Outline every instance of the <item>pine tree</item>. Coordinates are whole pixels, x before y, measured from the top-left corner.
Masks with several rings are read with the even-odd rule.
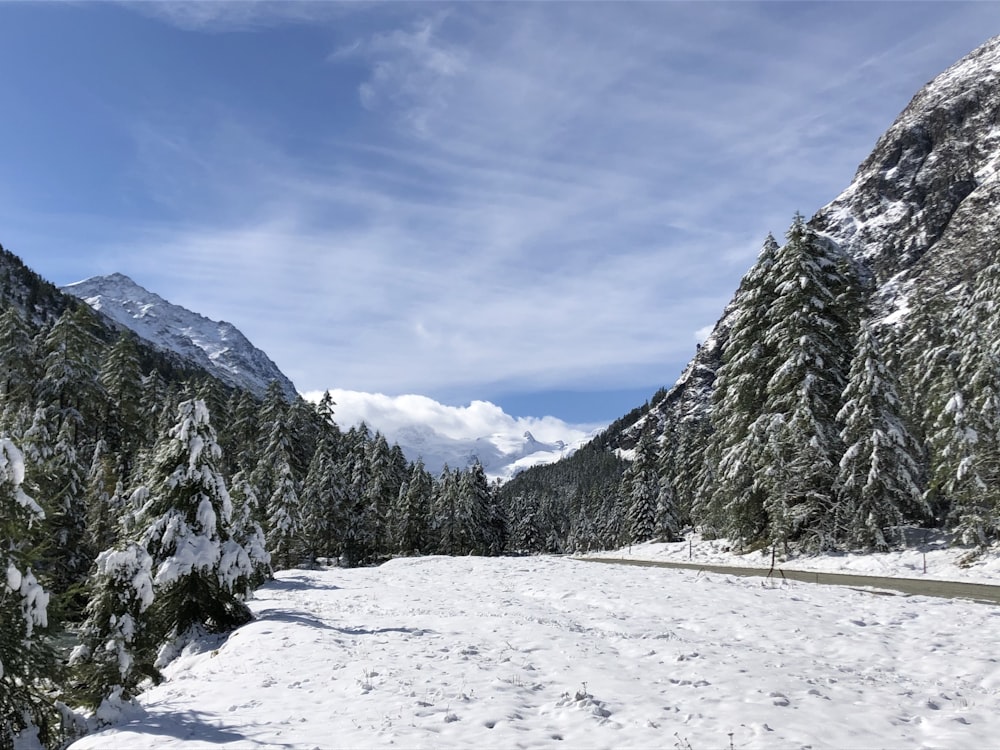
[[[0,748],[12,748],[18,734],[31,726],[38,727],[40,739],[47,744],[51,727],[50,706],[45,694],[46,682],[55,674],[55,658],[47,636],[49,595],[39,584],[32,570],[36,525],[44,519],[44,510],[21,489],[25,476],[24,457],[8,438],[0,437],[0,565],[6,572],[0,582]]]
[[[462,541],[458,523],[459,490],[460,474],[445,465],[436,484],[431,506],[431,527],[437,553],[447,555],[455,555],[462,554]]]
[[[106,406],[103,420],[105,427],[102,438],[112,450],[120,453],[123,457],[130,456],[134,451],[141,428],[142,379],[137,348],[134,335],[123,331],[112,347],[107,352],[100,367],[99,380],[106,395]],[[123,468],[127,473],[130,467],[126,464]]]
[[[167,400],[169,395],[167,383],[158,371],[153,370],[141,377],[139,408],[137,418],[144,425],[156,424],[167,405]],[[149,447],[155,440],[158,433],[153,430],[146,429],[140,436],[147,438],[142,443],[143,447]],[[176,414],[176,402],[169,413]]]
[[[345,492],[331,433],[321,438],[310,462],[302,490],[301,505],[302,530],[301,534],[304,553],[306,557],[313,561],[320,557],[329,558],[339,556],[338,532],[344,521],[344,503]]]
[[[764,473],[756,479],[766,499],[770,541],[784,543],[807,535],[814,546],[825,547],[833,543],[831,523],[837,462],[844,453],[835,417],[839,410],[851,354],[846,345],[854,311],[842,308],[844,295],[852,286],[839,250],[828,241],[817,237],[798,214],[775,260],[776,296],[768,317],[769,326],[764,333],[765,344],[773,353],[773,364],[761,413],[767,422],[769,455]]]
[[[76,446],[76,437],[81,427],[79,414],[71,410],[64,417],[48,460],[40,464],[41,471],[31,483],[35,493],[44,493],[48,500],[45,524],[49,541],[43,553],[49,578],[56,592],[62,593],[74,586],[82,583],[91,562],[85,543],[87,528],[84,495],[86,473]]]
[[[337,405],[333,400],[329,391],[325,391],[320,400],[315,406],[316,413],[322,423],[327,426],[332,428],[336,428],[333,407]]]
[[[598,546],[603,549],[612,549],[620,547],[626,541],[626,531],[623,527],[624,508],[623,499],[619,493],[615,492],[604,495],[597,507],[595,522]]]
[[[390,507],[394,499],[398,497],[401,478],[398,474],[387,440],[382,434],[377,432],[368,446],[367,458],[368,464],[367,475],[368,479],[363,492],[364,501],[367,506],[367,514],[371,520],[373,535],[373,550],[378,557],[388,552],[388,516]]]
[[[950,395],[933,426],[930,439],[932,454],[930,494],[945,499],[948,510],[947,521],[964,543],[984,547],[1000,536],[1000,493],[997,489],[1000,473],[1000,407],[997,396],[1000,385],[1000,356],[993,353],[979,335],[972,331],[966,337],[956,374],[950,378]]]
[[[341,459],[340,473],[344,478],[344,524],[342,530],[342,563],[348,566],[363,564],[374,559],[376,527],[372,506],[366,489],[370,481],[369,440],[367,426],[363,424],[349,430],[344,439],[344,453]]]
[[[232,480],[231,499],[233,503],[232,537],[247,553],[252,569],[249,580],[250,588],[256,588],[274,577],[271,565],[271,556],[267,549],[267,544],[264,532],[258,520],[260,501],[251,482],[246,479],[242,473],[237,473]]]
[[[142,510],[140,541],[152,557],[156,598],[149,612],[158,633],[165,634],[161,642],[187,637],[203,629],[209,632],[226,632],[250,620],[250,612],[241,599],[247,590],[253,567],[246,552],[231,536],[232,505],[224,479],[217,468],[221,455],[204,402],[183,401],[178,407],[178,421],[159,442],[155,454],[149,498]]]
[[[659,477],[656,464],[657,447],[652,428],[643,429],[635,450],[635,456],[622,478],[621,493],[626,509],[626,531],[628,544],[640,543],[652,540],[656,535],[656,511],[659,492]]]
[[[280,460],[274,464],[275,476],[274,489],[267,503],[268,513],[267,519],[269,552],[276,569],[288,569],[297,565],[301,557],[300,531],[301,527],[301,512],[299,495],[289,462]]]
[[[417,459],[412,468],[408,482],[401,488],[396,505],[391,515],[394,545],[396,551],[402,554],[414,554],[426,550],[428,531],[428,520],[429,508],[433,490],[433,479],[421,460]]]
[[[919,446],[902,419],[897,383],[885,364],[876,336],[867,323],[861,327],[843,399],[844,405],[836,417],[843,426],[841,437],[846,450],[839,463],[837,517],[837,535],[855,546],[885,550],[888,546],[885,530],[909,520],[919,520],[930,513],[923,499],[920,468],[922,458]]]
[[[266,521],[264,527],[273,566],[277,569],[286,569],[298,564],[301,553],[300,535],[301,525],[300,488],[292,469],[292,446],[287,422],[283,419],[273,423],[271,432],[265,450],[252,476],[252,481],[258,491],[269,492],[265,497]]]
[[[225,428],[231,452],[231,462],[235,470],[234,474],[242,472],[249,477],[256,465],[258,453],[261,447],[258,443],[259,426],[258,421],[258,411],[262,406],[249,391],[243,390],[234,395],[234,403],[230,409],[233,416]]]
[[[755,423],[762,413],[767,386],[774,369],[774,341],[764,336],[777,294],[774,268],[780,248],[772,235],[768,235],[754,265],[744,277],[734,298],[722,350],[722,365],[717,372],[712,395],[711,426],[713,433],[704,452],[703,467],[697,496],[693,501],[699,521],[736,540],[752,540],[762,535],[766,526],[766,515],[763,508],[765,496],[761,486],[762,459],[761,424]]]
[[[675,468],[677,460],[675,450],[669,443],[665,442],[661,447],[657,459],[657,471],[658,477],[655,516],[655,537],[661,540],[669,542],[679,539],[682,526],[682,513],[675,484],[676,478],[679,473]]]
[[[952,316],[938,309],[932,299],[918,289],[914,293],[910,312],[904,320],[907,324],[902,356],[906,366],[901,369],[904,398],[908,405],[908,413],[914,414],[917,430],[921,436],[926,460],[925,472],[928,478],[925,498],[934,518],[942,522],[949,512],[949,499],[944,489],[949,473],[948,460],[942,451],[950,441],[941,430],[948,418],[944,416],[945,409],[958,389],[958,374],[961,357],[959,350],[959,333]],[[948,450],[948,454],[954,455],[954,450]]]
[[[70,662],[77,685],[76,698],[92,709],[97,709],[104,702],[130,701],[136,694],[140,683],[145,679],[160,680],[159,672],[153,667],[157,646],[156,635],[145,613],[154,600],[152,559],[142,545],[131,541],[121,549],[107,549],[98,556],[88,585],[90,597],[86,610],[87,617],[80,630],[80,645],[71,653]]]
[[[976,274],[974,287],[961,314],[961,329],[959,371],[959,390],[968,394],[968,408],[966,418],[966,434],[959,439],[964,445],[956,452],[965,454],[951,478],[949,497],[951,503],[949,521],[963,542],[983,547],[1000,537],[1000,395],[1000,303],[997,298],[1000,293],[1000,264],[994,262]]]
[[[666,425],[660,457],[661,495],[669,491],[672,495],[671,502],[675,525],[668,534],[667,525],[660,525],[665,538],[675,538],[685,524],[692,523],[695,518],[707,520],[707,510],[704,504],[710,494],[707,490],[714,483],[714,476],[707,476],[707,462],[712,440],[711,405],[695,409]]]
[[[515,553],[528,553],[540,551],[543,543],[539,526],[538,509],[534,498],[529,498],[528,493],[520,493],[512,498],[508,514],[512,521],[508,548]]]
[[[41,403],[55,408],[59,415],[60,427],[64,415],[74,411],[80,414],[82,422],[89,429],[95,429],[104,399],[103,389],[98,379],[100,353],[103,347],[97,335],[98,327],[92,310],[86,304],[78,304],[67,309],[57,320],[46,336],[42,345],[43,371],[38,386]]]
[[[485,543],[485,553],[492,556],[500,556],[506,548],[510,522],[500,498],[501,480],[496,479],[490,483],[487,494],[486,532]],[[564,540],[569,537],[569,520],[567,519],[562,530]]]
[[[32,401],[33,386],[37,381],[39,375],[31,328],[18,309],[12,306],[6,309],[0,317],[0,369],[3,375],[0,379],[0,401],[5,405],[26,404]]]
[[[455,519],[461,552],[485,555],[497,547],[496,532],[492,516],[492,500],[488,481],[482,466],[477,459],[467,470],[460,475],[458,487],[458,500]]]
[[[109,454],[106,443],[101,438],[95,447],[84,493],[84,502],[86,510],[86,535],[85,544],[89,556],[94,557],[100,552],[114,546],[118,541],[118,525],[119,513],[124,505],[124,486],[115,467],[115,456]]]

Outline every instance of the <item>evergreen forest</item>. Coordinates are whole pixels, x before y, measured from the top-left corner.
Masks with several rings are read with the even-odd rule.
[[[849,256],[796,215],[782,243],[769,236],[712,335],[673,389],[661,390],[564,461],[527,470],[503,485],[491,484],[478,462],[432,474],[364,424],[341,430],[329,394],[316,404],[286,399],[276,381],[261,395],[233,388],[175,356],[158,351],[44,281],[6,250],[0,256],[0,537],[6,559],[5,595],[0,598],[0,748],[13,748],[18,734],[30,729],[46,745],[56,748],[82,730],[79,706],[97,718],[133,699],[185,643],[200,635],[228,632],[252,618],[245,600],[277,570],[319,564],[372,565],[396,555],[484,555],[587,552],[654,540],[677,541],[690,529],[730,541],[736,550],[885,550],[897,544],[908,525],[942,529],[975,552],[997,541],[1000,525],[1000,264],[990,263],[911,288],[906,309],[891,319],[872,312],[872,280]]]
[[[85,304],[63,294],[6,250],[0,250],[0,533],[6,575],[0,609],[0,749],[13,748],[16,736],[29,729],[47,746],[58,747],[81,730],[75,706],[101,713],[127,703],[145,683],[159,681],[159,670],[186,641],[203,634],[227,632],[251,619],[244,600],[276,570],[317,564],[370,565],[398,554],[497,555],[507,550],[507,522],[494,488],[479,464],[446,470],[436,477],[363,425],[340,430],[329,395],[315,405],[298,398],[289,403],[276,381],[261,395],[231,388],[175,356],[154,351],[128,331],[117,330]]]

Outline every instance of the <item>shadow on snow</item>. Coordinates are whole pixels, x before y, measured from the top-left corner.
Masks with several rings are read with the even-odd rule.
[[[201,742],[220,745],[239,742],[241,747],[249,748],[258,747],[278,747],[293,748],[289,743],[260,742],[223,726],[209,714],[193,710],[187,711],[169,711],[155,714],[147,714],[140,718],[113,727],[118,733],[131,731],[145,735],[168,737],[183,741]]]
[[[282,609],[268,609],[258,614],[256,622],[277,622],[302,625],[319,629],[332,631],[347,635],[358,636],[391,633],[397,633],[416,636],[433,635],[435,631],[423,628],[397,627],[368,628],[364,627],[340,627],[331,625],[319,619],[297,611]]]
[[[328,584],[317,583],[315,579],[309,577],[304,575],[297,575],[295,576],[288,576],[284,578],[272,580],[261,586],[261,590],[290,591],[321,590],[340,590],[341,587]]]

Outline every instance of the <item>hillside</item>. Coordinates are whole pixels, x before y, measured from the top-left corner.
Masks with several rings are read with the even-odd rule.
[[[980,547],[993,543],[1000,533],[999,428],[994,395],[999,389],[1000,320],[995,302],[1000,296],[1000,217],[997,173],[1000,143],[995,124],[1000,116],[1000,37],[987,42],[922,88],[884,134],[845,191],[811,218],[793,217],[781,243],[770,236],[712,332],[672,388],[653,399],[645,416],[610,429],[606,443],[636,451],[648,435],[644,459],[617,489],[618,528],[605,528],[604,544],[674,535],[688,523],[746,546],[775,542],[822,547],[879,548],[897,542],[892,528],[907,523],[948,529],[963,542]],[[604,518],[606,508],[580,506],[577,488],[555,488],[542,478],[538,498],[556,496],[563,509],[563,529]]]
[[[272,379],[261,398],[252,390],[236,388],[194,359],[143,338],[41,279],[10,253],[0,257],[0,506],[0,537],[5,573],[0,589],[0,747],[60,747],[73,728],[59,708],[63,703],[97,715],[134,696],[147,679],[158,679],[171,651],[203,633],[223,634],[253,619],[245,601],[275,571],[336,559],[344,567],[374,564],[397,554],[496,555],[509,551],[508,509],[502,506],[479,463],[433,475],[418,461],[413,463],[382,435],[357,428],[342,431],[335,422],[329,396],[311,405],[298,396],[289,402],[278,379]],[[216,331],[213,325],[150,297],[155,327],[189,321],[188,339],[206,342]]]

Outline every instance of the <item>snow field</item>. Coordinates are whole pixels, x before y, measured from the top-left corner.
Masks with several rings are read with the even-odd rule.
[[[435,557],[396,560],[378,568],[283,572],[251,602],[258,619],[225,638],[206,641],[188,650],[166,670],[168,681],[140,696],[143,711],[127,723],[81,740],[73,748],[466,748],[472,746],[506,748],[736,748],[942,748],[995,746],[1000,726],[1000,664],[994,650],[1000,630],[1000,608],[968,601],[880,595],[868,591],[662,569],[604,565],[550,557],[484,559]]]

